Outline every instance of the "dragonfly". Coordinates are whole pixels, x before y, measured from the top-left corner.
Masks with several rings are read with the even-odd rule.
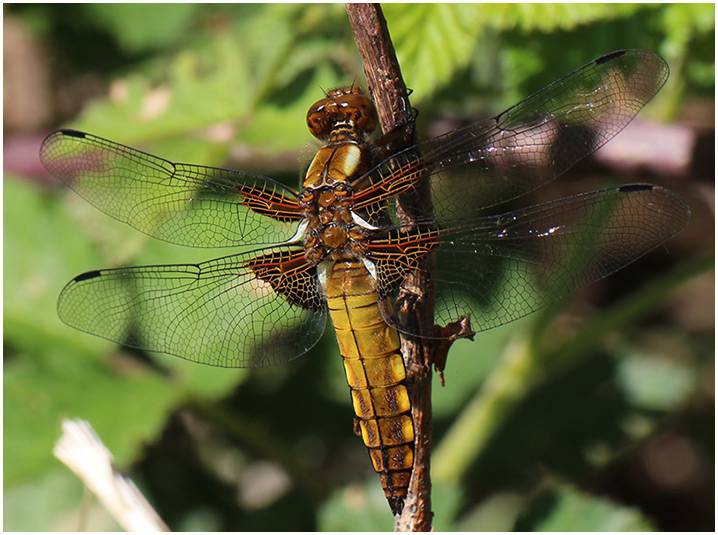
[[[633,184],[594,191],[517,209],[506,204],[546,184],[617,135],[663,86],[670,72],[664,60],[647,50],[621,50],[598,58],[536,92],[499,115],[393,152],[383,147],[373,103],[357,86],[335,89],[313,105],[307,115],[308,130],[322,142],[297,191],[266,176],[235,170],[172,162],[85,132],[63,129],[47,136],[39,154],[46,169],[100,210],[150,236],[182,246],[245,248],[204,263],[99,269],[79,275],[68,283],[58,298],[58,315],[69,326],[119,343],[212,366],[250,368],[281,364],[305,353],[318,342],[329,316],[334,326],[355,413],[355,428],[366,446],[393,514],[402,513],[413,468],[416,441],[408,381],[400,343],[401,334],[435,340],[453,335],[448,330],[423,328],[411,316],[412,294],[405,282],[419,275],[433,295],[433,324],[445,326],[462,319],[469,333],[479,332],[514,321],[622,268],[677,234],[690,221],[690,208],[677,194],[656,185]]]

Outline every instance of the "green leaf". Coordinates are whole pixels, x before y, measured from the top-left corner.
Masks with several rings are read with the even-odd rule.
[[[32,355],[21,353],[15,356],[13,363],[4,367],[4,402],[5,456],[14,462],[7,465],[3,475],[6,484],[36,475],[49,468],[55,462],[51,453],[55,441],[59,438],[60,420],[65,417],[78,417],[88,420],[113,454],[119,465],[123,466],[136,459],[144,444],[157,435],[168,413],[177,401],[177,395],[159,375],[147,369],[130,369],[122,373],[114,372],[99,362],[59,345],[57,350]]]
[[[569,487],[562,489],[559,493],[555,504],[547,516],[535,526],[536,531],[557,532],[597,532],[650,531],[654,529],[649,521],[636,509],[619,505],[607,499],[589,496]]]
[[[225,145],[224,153],[215,151],[215,165],[226,159],[229,141],[235,139],[261,149],[261,154],[269,158],[284,150],[297,150],[310,138],[304,119],[308,107],[321,96],[317,88],[337,84],[343,80],[331,67],[331,58],[336,49],[327,38],[313,37],[314,48],[296,46],[297,32],[321,25],[321,20],[306,24],[301,17],[310,8],[290,5],[272,5],[250,10],[232,22],[232,31],[214,32],[208,40],[197,41],[169,59],[166,66],[158,63],[154,68],[161,83],[151,82],[146,74],[136,71],[112,82],[108,98],[96,101],[85,109],[80,119],[73,126],[128,145],[167,139],[193,140],[200,145],[211,144],[211,139],[221,130],[222,144],[214,140],[214,145]]]
[[[4,183],[4,223],[3,234],[6,258],[11,258],[12,262],[5,262],[4,285],[4,304],[5,338],[29,348],[49,349],[56,340],[52,337],[63,337],[67,332],[56,314],[56,298],[68,279],[85,265],[98,261],[98,255],[60,206],[57,197],[42,193],[36,188],[11,176],[6,175]]]
[[[715,8],[710,4],[688,3],[677,3],[675,4],[666,4],[662,14],[661,20],[667,33],[667,41],[670,47],[677,47],[684,48],[687,44],[696,34],[707,33],[714,31],[715,25]]]
[[[198,15],[198,4],[108,4],[85,4],[84,9],[97,26],[103,27],[113,35],[119,45],[128,53],[137,54],[169,46],[177,42],[186,32]]]
[[[442,482],[432,482],[432,510],[435,514],[433,524],[434,531],[441,532],[455,531],[456,527],[454,523],[454,520],[458,512],[464,504],[464,499],[463,489],[457,484]]]
[[[491,53],[493,34],[502,31],[541,32],[554,32],[558,30],[572,30],[582,25],[629,16],[644,8],[636,4],[419,4],[388,4],[383,7],[402,72],[408,86],[413,89],[418,101],[429,99],[436,90],[446,84],[459,71],[469,65],[475,53],[486,54],[486,48]]]
[[[83,417],[91,422],[121,464],[135,459],[143,442],[157,435],[167,413],[178,401],[178,394],[166,380],[147,368],[125,369],[113,370],[102,363],[102,358],[114,345],[71,329],[60,322],[56,315],[56,299],[65,282],[82,270],[76,266],[98,264],[98,256],[88,242],[86,236],[68,215],[56,196],[41,193],[35,186],[6,177],[4,188],[5,221],[4,230],[5,253],[14,261],[6,263],[4,313],[6,355],[4,389],[5,455],[14,462],[6,464],[4,475],[6,483],[38,474],[54,462],[51,455],[52,446],[59,435],[59,422],[62,417]]]
[[[644,409],[668,411],[677,409],[686,399],[696,385],[696,371],[688,365],[666,359],[644,354],[633,354],[627,358],[621,359],[618,371],[618,378],[629,400],[633,406]]]
[[[246,142],[257,149],[258,154],[269,159],[271,155],[290,150],[297,150],[303,145],[310,143],[313,139],[307,129],[305,118],[307,111],[322,95],[316,88],[323,86],[332,87],[340,84],[340,81],[327,65],[317,67],[308,85],[301,94],[296,94],[291,102],[281,105],[269,102],[257,109],[250,122],[245,125],[241,132],[242,141]],[[301,164],[298,159],[296,166],[298,178]],[[296,184],[289,184],[294,188],[298,187],[299,178]]]
[[[591,23],[602,20],[610,20],[628,16],[643,8],[638,4],[616,4],[585,3],[581,4],[486,4],[483,20],[485,24],[494,28],[509,29],[516,27],[525,31],[535,31],[550,32],[558,30],[570,30]]]
[[[360,486],[353,485],[334,492],[320,507],[318,517],[318,531],[343,532],[349,531],[356,532],[370,531],[374,532],[391,531],[393,527],[393,519],[377,477],[372,477]]]
[[[171,63],[169,76],[164,83],[152,86],[145,76],[134,74],[114,82],[110,90],[110,99],[96,101],[84,110],[81,119],[72,126],[103,136],[115,139],[129,145],[143,141],[188,134],[213,125],[240,120],[249,113],[253,99],[252,85],[245,82],[253,78],[239,44],[227,37],[214,40],[201,55],[194,51],[185,51],[174,57]]]
[[[57,461],[55,466],[40,477],[5,487],[3,498],[4,511],[3,528],[7,531],[41,532],[60,531],[76,531],[80,529],[91,532],[96,531],[118,531],[122,529],[97,500],[87,496],[82,483],[72,472]]]
[[[476,507],[459,519],[455,526],[455,531],[463,531],[476,532],[480,531],[499,532],[508,532],[514,529],[516,520],[521,511],[524,502],[519,494],[509,493],[496,493],[486,498]]]
[[[480,22],[481,12],[476,6],[469,4],[388,4],[383,7],[402,72],[407,84],[420,99],[426,99],[440,86],[446,83],[457,70],[467,66],[481,28]]]

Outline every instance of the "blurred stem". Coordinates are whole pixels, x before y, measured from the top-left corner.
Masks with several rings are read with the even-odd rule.
[[[534,374],[533,365],[533,355],[525,336],[517,336],[511,342],[483,388],[470,402],[455,422],[434,452],[432,467],[432,477],[436,483],[450,483],[457,482],[480,453],[496,429],[524,396],[526,389],[525,385],[530,382]]]
[[[671,123],[675,121],[680,111],[685,95],[686,86],[685,79],[685,64],[687,59],[684,48],[679,46],[678,50],[674,48],[663,55],[664,59],[668,62],[670,70],[670,75],[665,87],[661,91],[655,98],[650,107],[650,118],[666,123]]]
[[[648,283],[611,308],[601,317],[592,322],[556,350],[542,353],[537,342],[540,337],[539,331],[517,338],[510,345],[483,388],[470,402],[435,450],[432,466],[432,476],[436,482],[455,483],[467,472],[470,466],[480,455],[494,432],[507,418],[528,392],[541,381],[591,353],[591,349],[601,344],[608,334],[618,329],[623,329],[651,312],[682,284],[714,267],[714,256],[710,254],[681,265],[667,274]],[[547,323],[538,321],[539,329]]]

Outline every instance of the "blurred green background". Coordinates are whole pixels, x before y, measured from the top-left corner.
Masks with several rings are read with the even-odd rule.
[[[36,156],[43,137],[57,126],[74,127],[178,161],[232,167],[273,176],[295,187],[316,146],[305,129],[305,111],[328,88],[365,81],[343,5],[64,5],[4,5],[4,530],[115,530],[117,526],[96,501],[83,496],[82,484],[50,454],[63,417],[87,418],[172,530],[390,530],[394,522],[360,440],[353,435],[349,394],[331,329],[310,353],[284,366],[257,370],[216,369],[122,348],[64,326],[55,315],[55,301],[64,284],[80,272],[110,266],[199,261],[213,256],[211,251],[185,249],[155,241],[98,212],[45,173]],[[385,13],[423,136],[498,112],[564,74],[601,55],[620,48],[649,48],[664,57],[671,66],[671,80],[640,117],[656,121],[658,132],[677,132],[695,144],[678,148],[687,160],[677,172],[620,172],[588,162],[545,188],[552,198],[617,182],[656,182],[678,191],[691,205],[694,220],[684,232],[635,264],[545,311],[454,345],[448,359],[445,389],[435,382],[434,526],[438,530],[714,530],[714,153],[714,8],[713,4],[386,5]]]

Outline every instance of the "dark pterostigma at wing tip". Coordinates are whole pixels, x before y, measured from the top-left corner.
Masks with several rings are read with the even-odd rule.
[[[84,138],[86,137],[86,133],[72,129],[61,129],[57,131],[66,136],[78,138]]]
[[[97,270],[93,270],[79,275],[73,279],[73,282],[80,282],[96,278],[100,276],[101,276],[101,271]]]
[[[644,191],[649,191],[654,189],[654,185],[646,184],[630,184],[619,187],[619,191],[623,193],[635,192]]]
[[[626,50],[621,50],[612,52],[601,57],[595,60],[595,64],[600,65],[608,62],[613,60],[626,54]]]

